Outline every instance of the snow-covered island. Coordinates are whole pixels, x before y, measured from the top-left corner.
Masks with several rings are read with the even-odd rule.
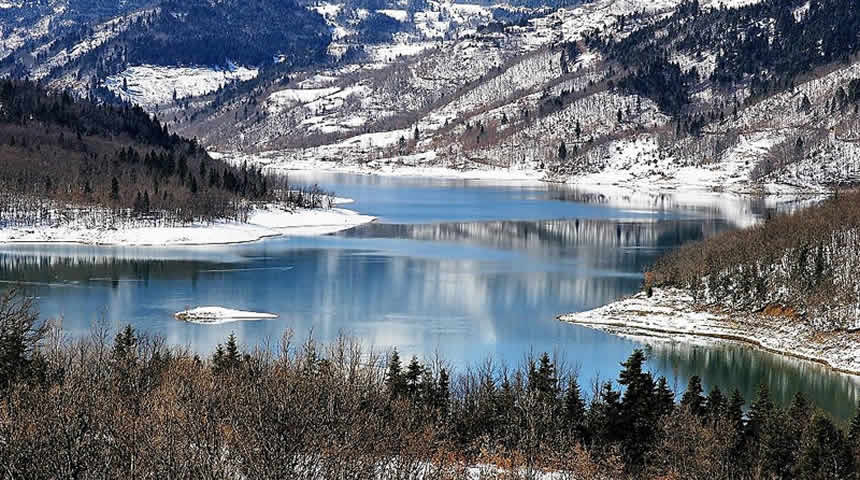
[[[860,375],[860,332],[848,331],[822,332],[794,319],[789,312],[776,308],[769,308],[759,313],[743,315],[703,309],[696,305],[691,295],[684,290],[654,288],[650,297],[644,291],[593,310],[559,316],[559,320],[621,335],[652,336],[670,339],[692,336],[747,343],[771,352],[820,363],[842,372]]]
[[[354,211],[340,208],[289,208],[273,204],[257,206],[249,214],[247,222],[230,221],[196,222],[189,224],[174,224],[168,221],[154,222],[144,220],[119,222],[91,209],[71,215],[66,212],[50,223],[34,226],[16,226],[11,223],[0,223],[0,243],[77,243],[99,245],[156,246],[186,246],[242,243],[255,241],[270,237],[297,235],[322,235],[336,232],[374,221],[375,217],[360,214]],[[334,199],[333,204],[348,203],[349,199]]]
[[[235,321],[271,319],[278,318],[276,314],[237,310],[215,306],[203,306],[174,313],[176,319],[192,323],[207,324],[221,324]]]

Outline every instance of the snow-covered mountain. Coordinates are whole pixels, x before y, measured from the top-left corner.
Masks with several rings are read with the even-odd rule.
[[[84,62],[73,60],[105,44],[118,45],[124,27],[136,31],[167,4],[138,4],[126,12],[91,25],[75,46],[50,55],[36,54],[29,66],[16,61],[17,71],[59,87],[140,104],[184,135],[194,136],[214,150],[276,168],[320,167],[365,170],[434,167],[512,171],[549,180],[654,188],[689,187],[745,191],[823,190],[860,181],[857,109],[860,92],[860,66],[855,57],[860,45],[848,32],[858,26],[857,6],[851,0],[596,0],[585,2],[456,3],[450,0],[327,0],[300,5],[326,29],[323,54],[306,56],[298,63],[295,50],[274,51],[263,61],[253,55],[204,64],[174,58],[164,62],[124,61],[88,71]]]

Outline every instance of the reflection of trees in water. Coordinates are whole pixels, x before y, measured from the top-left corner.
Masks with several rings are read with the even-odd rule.
[[[788,405],[797,391],[802,391],[819,406],[841,420],[848,420],[855,414],[860,384],[860,378],[838,373],[814,363],[780,355],[769,354],[742,344],[705,341],[699,345],[687,342],[672,342],[661,339],[636,337],[650,347],[649,364],[671,380],[675,376],[683,383],[680,388],[685,387],[687,379],[693,375],[701,376],[709,389],[716,384],[724,391],[736,387],[744,394],[748,404],[753,400],[761,383],[769,385],[771,397],[780,404]]]
[[[145,282],[152,278],[177,279],[190,279],[195,280],[202,265],[207,265],[198,261],[178,260],[147,260],[120,258],[105,256],[62,256],[43,254],[32,254],[22,255],[0,254],[0,281],[41,282],[59,280],[66,282],[111,281],[115,287],[123,279],[138,279]]]
[[[401,238],[426,241],[436,241],[514,250],[526,250],[531,254],[547,256],[581,257],[589,260],[591,265],[611,268],[616,266],[635,267],[633,271],[638,271],[655,257],[653,249],[659,249],[673,248],[685,242],[699,240],[731,228],[721,219],[696,220],[664,220],[641,222],[622,222],[582,219],[565,220],[523,221],[500,221],[406,225],[372,223],[341,233],[342,236],[362,238]],[[637,253],[636,249],[652,249],[650,252]]]

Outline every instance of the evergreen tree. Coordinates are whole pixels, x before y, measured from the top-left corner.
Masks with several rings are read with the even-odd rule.
[[[586,410],[584,399],[582,397],[581,390],[576,377],[571,377],[568,383],[568,387],[565,396],[565,419],[569,428],[577,432],[577,437],[581,438],[581,431],[585,420]]]
[[[567,148],[564,141],[562,141],[559,146],[558,151],[558,157],[559,161],[563,163],[564,162],[566,161],[568,155]]]
[[[530,366],[529,384],[530,390],[536,392],[541,400],[547,402],[551,402],[556,400],[559,394],[558,380],[556,376],[556,366],[545,351],[539,359],[539,365],[535,371],[534,364]]]
[[[749,413],[749,421],[747,425],[747,434],[754,439],[758,439],[763,428],[775,408],[769,394],[769,390],[766,384],[761,384],[757,393],[756,399],[751,406]]]
[[[406,393],[413,399],[417,399],[419,391],[419,384],[423,371],[423,367],[418,360],[417,356],[413,356],[407,367],[404,377],[406,384]]]
[[[401,363],[398,351],[395,348],[389,359],[385,379],[385,383],[392,398],[396,398],[406,393],[406,388],[405,379],[403,376]]]
[[[113,177],[111,181],[111,191],[110,196],[111,200],[116,201],[120,200],[119,199],[119,183],[116,177]]]
[[[847,442],[842,432],[835,426],[831,420],[821,413],[816,413],[812,418],[800,442],[800,449],[795,467],[792,473],[793,478],[814,479],[838,479],[851,478],[855,470],[854,458]]]
[[[436,390],[436,408],[441,411],[443,417],[447,415],[450,392],[450,379],[446,368],[440,369],[438,383]]]
[[[657,410],[660,416],[667,415],[673,412],[675,404],[675,395],[669,387],[667,380],[663,375],[657,381],[655,392],[655,399],[657,407]]]
[[[681,405],[689,409],[691,413],[697,416],[703,416],[705,412],[704,403],[706,399],[702,396],[703,390],[700,377],[696,376],[692,376],[689,381],[687,388],[681,399]]]
[[[860,402],[858,402],[856,412],[850,423],[848,433],[848,437],[850,441],[854,448],[860,451]]]
[[[809,421],[812,414],[812,408],[809,401],[803,393],[799,391],[794,396],[788,412],[794,425],[798,431],[802,431]]]
[[[134,328],[129,324],[115,336],[113,351],[114,356],[123,358],[134,355],[137,342],[137,339]]]
[[[714,422],[721,417],[726,406],[726,400],[718,386],[714,386],[707,398],[706,407],[707,414]]]
[[[655,396],[655,384],[650,373],[643,371],[646,358],[644,352],[640,349],[636,349],[625,362],[621,364],[623,368],[619,375],[618,383],[626,387],[621,404],[623,422],[625,426],[624,435],[624,450],[629,462],[634,465],[640,465],[644,459],[644,455],[655,439],[657,430],[657,423],[661,408]]]

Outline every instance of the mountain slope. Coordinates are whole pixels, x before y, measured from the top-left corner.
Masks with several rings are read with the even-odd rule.
[[[520,22],[494,21],[456,39],[391,44],[406,54],[398,59],[369,59],[296,74],[253,91],[224,96],[201,110],[172,111],[163,117],[175,128],[221,150],[249,153],[268,166],[318,166],[333,165],[362,168],[401,163],[466,168],[522,169],[551,180],[670,187],[725,188],[735,191],[820,190],[860,180],[860,155],[855,146],[856,38],[848,34],[857,20],[857,6],[846,0],[748,2],[646,2],[599,0],[571,8],[529,10]]]

